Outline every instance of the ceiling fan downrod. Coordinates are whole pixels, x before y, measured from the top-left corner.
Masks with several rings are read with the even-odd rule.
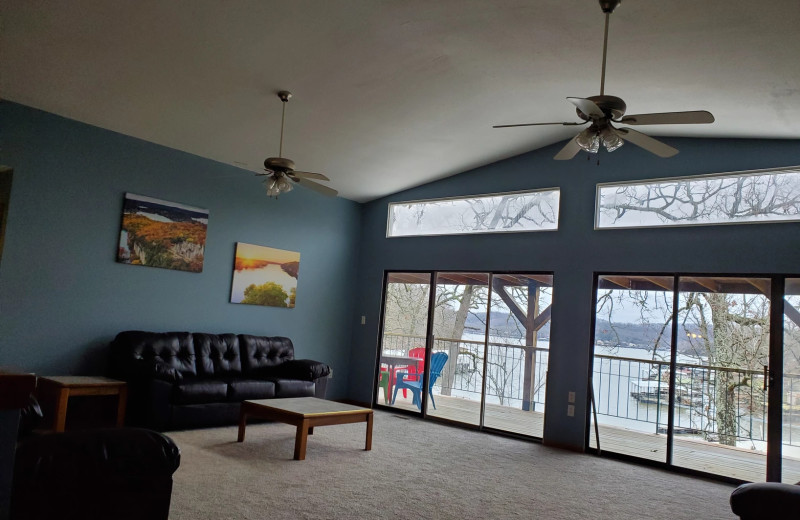
[[[620,4],[622,0],[599,0],[600,5],[602,10],[605,15],[605,23],[602,62],[600,96],[604,95],[604,87],[607,56],[607,48],[608,34],[610,15],[616,8]]]
[[[286,105],[291,97],[292,97],[292,93],[288,91],[279,91],[277,95],[281,99],[282,103],[282,113],[281,128],[280,137],[279,152],[278,157],[282,157],[282,151],[283,139],[285,116],[285,111]]]

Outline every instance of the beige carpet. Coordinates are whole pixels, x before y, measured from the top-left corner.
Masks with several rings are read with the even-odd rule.
[[[274,423],[248,425],[246,442],[236,443],[237,429],[233,427],[168,433],[182,449],[181,465],[175,476],[171,513],[171,520],[232,519],[514,519],[692,519],[732,519],[727,499],[734,486],[689,477],[632,464],[554,449],[532,443],[375,411],[373,451],[363,452],[365,423],[316,428],[309,440],[306,461],[292,461],[295,431],[292,426]]]

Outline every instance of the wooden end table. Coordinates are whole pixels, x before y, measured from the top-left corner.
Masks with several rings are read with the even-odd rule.
[[[286,423],[297,427],[294,455],[294,460],[304,460],[306,455],[307,437],[312,434],[314,426],[319,426],[367,422],[365,450],[371,451],[373,422],[373,410],[312,397],[293,398],[253,400],[245,400],[241,405],[238,436],[238,442],[243,442],[245,437],[246,419],[250,416]]]
[[[118,395],[118,400],[116,426],[122,427],[124,423],[127,395],[127,386],[125,382],[104,377],[82,376],[43,376],[38,378],[37,393],[41,401],[51,403],[54,417],[53,418],[52,429],[57,432],[64,432],[69,398],[73,396],[93,396]]]

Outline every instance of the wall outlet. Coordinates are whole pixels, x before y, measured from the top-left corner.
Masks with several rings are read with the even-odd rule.
[[[363,315],[361,317],[361,325],[365,325],[366,323],[366,317],[367,316]]]
[[[572,417],[575,415],[575,409],[574,405],[570,405],[572,404],[568,405],[567,416]]]
[[[570,391],[569,393],[568,391],[568,402],[571,403],[575,403],[575,401],[576,395],[574,391]]]

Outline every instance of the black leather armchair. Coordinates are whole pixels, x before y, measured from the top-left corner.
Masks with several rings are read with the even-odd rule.
[[[168,436],[149,430],[134,428],[116,428],[112,429],[85,430],[30,436],[17,445],[11,501],[11,520],[40,520],[57,518],[64,520],[96,520],[105,519],[126,520],[164,520],[168,519],[172,487],[172,476],[180,464],[180,450]]]
[[[730,497],[731,510],[743,520],[761,520],[797,518],[800,513],[800,485],[770,482],[771,483],[748,483],[735,488]]]

